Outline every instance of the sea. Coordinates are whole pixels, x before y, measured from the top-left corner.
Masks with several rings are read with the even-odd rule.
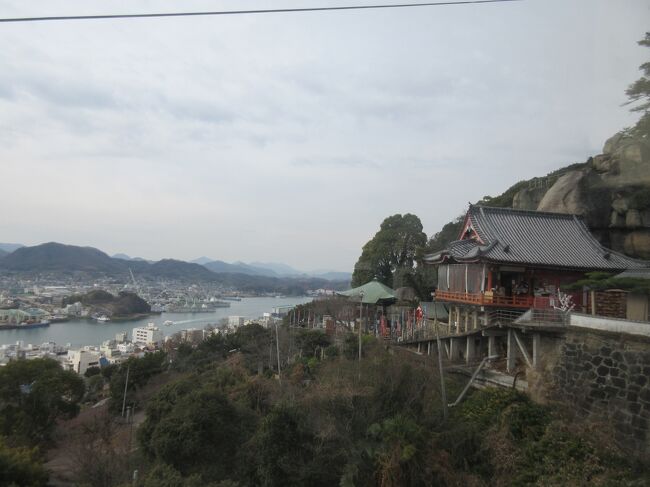
[[[101,322],[91,319],[76,319],[59,323],[53,323],[48,327],[23,330],[18,329],[6,330],[0,330],[0,344],[14,344],[19,341],[23,341],[25,346],[29,344],[38,345],[48,342],[54,342],[58,345],[65,346],[69,344],[73,348],[88,345],[100,345],[104,340],[114,339],[117,333],[127,332],[130,340],[132,333],[132,329],[153,322],[168,336],[185,329],[194,328],[204,328],[209,325],[217,325],[224,318],[231,316],[241,316],[247,319],[253,319],[261,317],[266,312],[271,313],[274,307],[302,304],[312,301],[312,297],[253,297],[243,298],[239,301],[230,301],[230,308],[217,308],[215,312],[203,313],[168,313],[156,314],[143,318],[134,320]],[[166,326],[162,325],[166,321],[173,321],[174,325]]]

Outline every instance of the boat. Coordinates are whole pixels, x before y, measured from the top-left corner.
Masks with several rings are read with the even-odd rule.
[[[170,320],[166,320],[163,324],[166,326],[170,326],[174,324],[174,322]]]
[[[50,322],[45,320],[41,321],[35,322],[24,321],[18,325],[14,325],[8,324],[5,325],[3,324],[1,329],[6,330],[28,330],[31,328],[45,328],[46,326],[50,326]]]
[[[52,323],[56,323],[69,321],[70,318],[66,315],[58,315],[54,314],[56,315],[51,315],[49,318],[49,322]]]
[[[110,321],[110,319],[109,317],[105,315],[100,315],[102,316],[97,316],[95,319],[99,322],[106,322]]]

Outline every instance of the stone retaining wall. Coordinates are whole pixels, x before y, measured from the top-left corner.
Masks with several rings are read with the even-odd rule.
[[[622,334],[574,330],[568,330],[565,341],[559,346],[559,353],[555,365],[549,370],[550,376],[551,396],[564,402],[574,405],[579,415],[610,424],[614,428],[617,443],[625,449],[633,453],[650,454],[650,340],[642,337],[632,337]]]

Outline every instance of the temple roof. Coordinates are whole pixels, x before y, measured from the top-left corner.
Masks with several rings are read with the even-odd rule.
[[[459,240],[450,243],[448,249],[424,257],[425,262],[432,264],[447,262],[457,262],[461,263],[485,261],[512,264],[525,264],[543,267],[589,270],[620,270],[645,268],[650,267],[650,261],[636,260],[603,247],[589,231],[581,217],[575,215],[470,205]]]

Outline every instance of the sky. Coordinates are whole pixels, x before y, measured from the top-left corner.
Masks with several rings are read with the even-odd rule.
[[[276,261],[304,270],[321,269],[351,271],[364,244],[376,233],[383,219],[397,213],[416,213],[429,237],[484,195],[497,195],[519,180],[539,176],[599,153],[606,139],[639,118],[627,110],[624,90],[641,75],[637,67],[648,59],[648,50],[635,44],[649,28],[650,4],[645,0],[527,0],[511,3],[352,11],[234,16],[0,24],[0,241],[31,245],[51,241],[96,247],[110,254],[121,252],[150,259],[171,258],[190,260],[203,255],[226,261]],[[173,1],[57,0],[34,2],[0,0],[0,17],[220,10],[389,3],[384,0],[235,0]]]

